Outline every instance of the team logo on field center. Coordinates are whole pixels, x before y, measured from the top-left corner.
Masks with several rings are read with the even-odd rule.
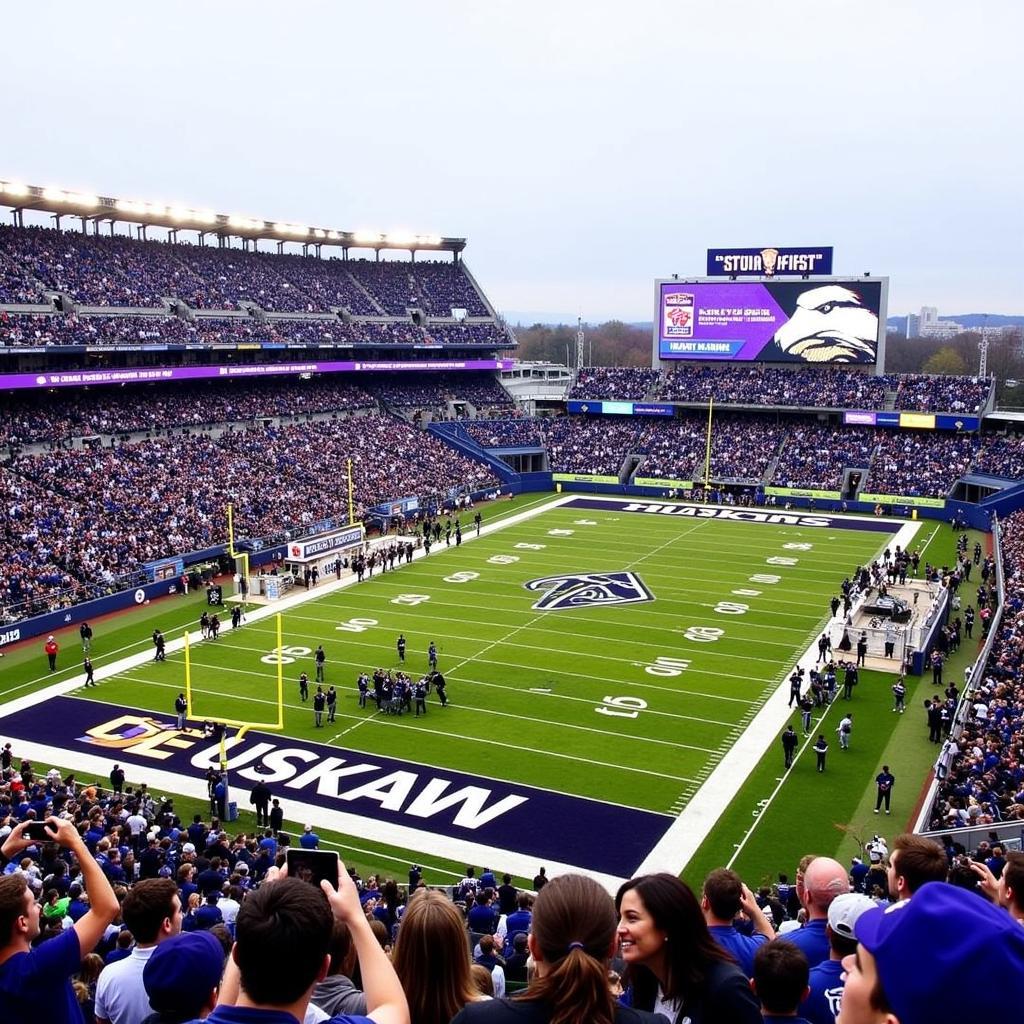
[[[538,610],[565,610],[589,607],[629,604],[654,600],[654,596],[636,573],[626,571],[552,576],[526,582],[524,586],[529,590],[546,592],[531,608]]]

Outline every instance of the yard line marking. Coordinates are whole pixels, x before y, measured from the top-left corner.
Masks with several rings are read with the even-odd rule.
[[[557,675],[563,675],[611,685],[619,685],[652,690],[685,696],[695,696],[749,706],[756,704],[757,700],[704,692],[680,687],[668,687],[642,680],[628,680],[620,677],[612,678],[597,676],[591,673],[583,673],[544,667],[523,666],[519,663],[499,661],[492,659],[478,659],[483,664],[494,665]],[[359,669],[365,669],[366,662],[334,658],[330,664],[348,666]],[[768,682],[761,679],[742,676],[706,672],[702,674],[721,676],[754,683]],[[267,678],[260,673],[250,670],[226,667],[225,671],[242,672]],[[491,685],[499,685],[462,676],[459,681]],[[194,661],[192,663],[214,670],[221,670],[222,666]],[[778,679],[768,683],[772,689],[778,684]],[[255,653],[263,648],[247,648]],[[456,670],[449,670],[449,675]]]
[[[454,705],[465,711],[529,722],[540,725],[596,733],[603,738],[623,739],[629,742],[664,745],[683,750],[695,750],[704,753],[713,753],[718,749],[639,735],[635,735],[571,723],[560,720],[550,720],[459,703]],[[356,720],[358,724],[342,731],[338,736],[350,733],[361,724],[373,722],[388,724],[389,718],[376,719],[378,712],[372,711],[366,715],[343,712],[338,713],[339,717]],[[181,689],[178,683],[163,682],[132,675],[130,680],[140,684],[174,690]],[[263,675],[248,669],[193,664],[199,667],[216,667],[219,671],[254,676],[264,679]],[[260,704],[275,704],[277,702],[235,691],[234,696],[238,701],[248,701]],[[311,705],[301,702],[297,704],[285,701],[284,707],[296,712],[311,711]],[[193,692],[223,696],[220,692],[193,686]],[[690,719],[711,724],[730,725],[733,723],[715,723],[710,720]],[[671,716],[683,718],[690,716]],[[578,700],[583,698],[566,698]]]

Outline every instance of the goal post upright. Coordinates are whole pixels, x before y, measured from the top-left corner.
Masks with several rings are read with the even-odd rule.
[[[219,743],[219,769],[228,787],[227,754],[227,728],[237,729],[236,739],[242,739],[252,728],[279,731],[284,730],[284,700],[283,617],[279,611],[275,615],[276,625],[276,645],[274,650],[277,664],[275,693],[276,716],[274,720],[261,722],[230,718],[218,715],[201,715],[203,721],[217,724],[224,727],[221,731]],[[184,636],[184,647],[186,714],[189,720],[195,718],[193,702],[191,647],[187,630]]]
[[[239,579],[236,590],[240,592],[243,610],[247,607],[247,601],[249,590],[249,552],[239,552],[235,550],[233,524],[233,503],[229,502],[227,506],[227,552],[234,561],[236,573]]]

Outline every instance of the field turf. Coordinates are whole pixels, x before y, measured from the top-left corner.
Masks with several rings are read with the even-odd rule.
[[[277,653],[274,620],[253,621],[191,647],[195,715],[262,721],[272,719],[276,659],[285,660],[285,733],[361,752],[602,801],[615,816],[616,805],[675,816],[687,807],[829,619],[828,601],[844,574],[881,552],[901,524],[886,532],[645,514],[590,500],[587,507],[556,507],[474,538],[466,515],[466,542],[441,548],[401,570],[319,596],[284,613],[284,650]],[[786,865],[813,843],[818,852],[833,852],[843,844],[843,824],[855,813],[897,723],[888,716],[890,677],[868,673],[855,703],[865,719],[845,765],[834,741],[828,780],[815,779],[808,751],[783,783],[774,731],[714,811],[722,814],[684,873],[694,881],[709,867],[735,859],[737,868],[755,874],[769,861]],[[358,708],[355,679],[359,671],[400,667],[394,642],[401,631],[408,641],[405,669],[414,677],[427,669],[427,644],[436,642],[451,704],[442,709],[432,693],[426,717],[388,716]],[[145,663],[103,681],[89,698],[167,715],[183,683],[183,656],[174,652],[164,664]],[[547,610],[534,608],[546,591],[525,586],[533,580],[607,573],[635,573],[654,600]],[[322,642],[327,655],[326,681],[340,690],[336,723],[316,730],[310,704],[299,701],[297,676],[304,669],[314,679],[312,652]],[[362,841],[368,863],[379,844]],[[410,852],[388,850],[388,859],[404,860]],[[483,506],[486,526],[498,507]],[[935,532],[927,523],[917,541]]]

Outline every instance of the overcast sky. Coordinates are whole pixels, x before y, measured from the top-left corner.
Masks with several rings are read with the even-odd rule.
[[[344,229],[406,230],[467,237],[466,261],[500,310],[529,317],[650,320],[655,277],[702,274],[707,247],[834,244],[836,272],[890,274],[890,314],[938,304],[941,313],[1024,313],[1024,57],[1024,6],[1017,0],[967,3],[944,0],[718,0],[661,2],[378,2],[197,2],[84,4],[77,2],[5,5],[0,73],[0,177]]]

